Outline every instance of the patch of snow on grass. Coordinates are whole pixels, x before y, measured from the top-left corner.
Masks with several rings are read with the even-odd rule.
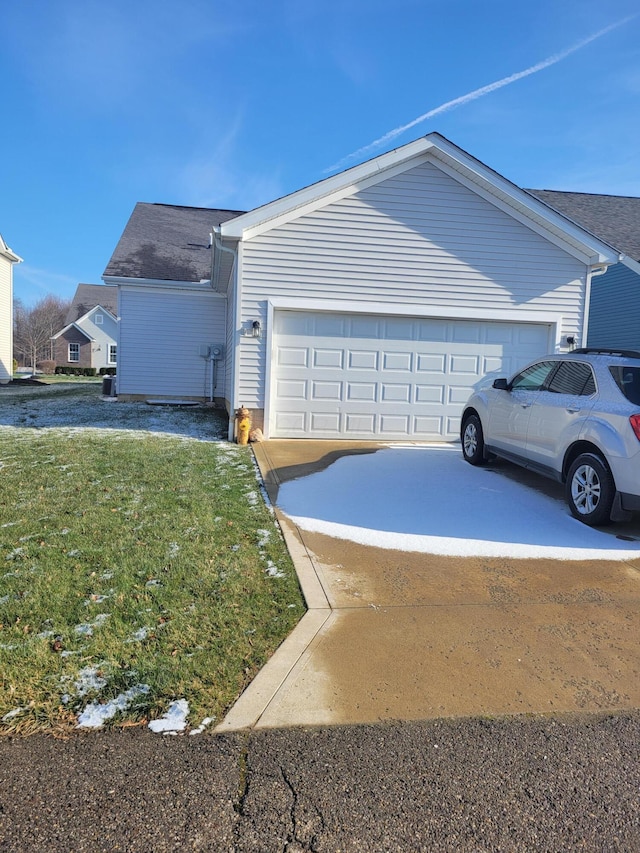
[[[140,642],[146,639],[151,629],[148,627],[141,627],[132,634],[125,642],[129,643]]]
[[[96,616],[92,623],[83,623],[75,626],[75,633],[82,636],[92,636],[93,630],[102,626],[111,614],[104,613],[96,615]]]
[[[264,529],[259,529],[256,531],[259,536],[258,545],[259,548],[264,548],[269,541],[270,541],[271,531]]]
[[[99,674],[99,670],[95,667],[85,667],[78,673],[78,677],[74,685],[77,695],[81,697],[93,691],[100,692],[107,684],[107,680]]]
[[[171,703],[166,713],[160,718],[152,721],[147,725],[154,733],[173,734],[183,731],[186,727],[189,710],[188,702],[184,698]]]
[[[26,707],[19,707],[10,711],[4,715],[1,719],[2,722],[8,722],[18,716],[25,711],[28,710]]]
[[[105,722],[113,718],[117,713],[126,711],[137,698],[150,692],[150,686],[143,684],[138,684],[129,689],[115,698],[103,704],[94,701],[88,705],[78,716],[77,728],[99,728],[103,726]]]
[[[268,575],[273,578],[280,578],[285,577],[285,573],[279,570],[275,564],[270,560],[267,561],[267,566],[265,570]]]

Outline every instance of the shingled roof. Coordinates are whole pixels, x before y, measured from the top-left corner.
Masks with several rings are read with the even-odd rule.
[[[210,235],[212,228],[244,212],[161,204],[137,203],[104,273],[105,277],[119,277],[182,282],[198,282],[211,277]]]
[[[640,198],[620,196],[591,194],[586,193],[528,189],[526,191],[613,247],[636,261],[640,261]]]
[[[99,305],[117,317],[117,286],[86,284],[80,283],[77,287],[74,297],[65,319],[65,326],[73,323],[93,308]]]

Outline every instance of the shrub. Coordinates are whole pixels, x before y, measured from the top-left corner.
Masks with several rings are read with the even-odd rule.
[[[56,367],[55,361],[51,360],[44,360],[39,362],[37,366],[40,371],[45,374],[48,375],[54,374]]]
[[[94,367],[56,366],[55,373],[59,375],[88,376],[96,376],[96,368]]]
[[[116,367],[101,367],[99,370],[99,375],[101,376],[108,375],[112,375],[110,376],[116,375]]]

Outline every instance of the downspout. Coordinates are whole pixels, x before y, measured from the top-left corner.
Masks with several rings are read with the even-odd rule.
[[[218,251],[226,252],[232,255],[237,262],[237,254],[236,250],[224,246],[221,241],[220,226],[212,226],[210,237],[212,249],[212,263],[211,280],[212,288],[219,292],[217,285],[217,276],[219,269]]]
[[[234,276],[234,295],[232,310],[232,327],[234,340],[238,314],[238,250],[226,247],[222,244],[220,226],[212,226],[211,234],[212,248],[212,288],[218,290],[217,284],[219,268],[219,250],[231,254],[234,260],[232,272]],[[236,354],[237,345],[235,339],[232,353],[227,351],[227,358],[231,358],[231,370],[230,393],[231,411],[229,415],[229,424],[228,437],[229,441],[233,441],[234,423],[233,414],[235,406]]]

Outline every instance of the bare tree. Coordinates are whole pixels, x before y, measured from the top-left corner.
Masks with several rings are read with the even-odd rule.
[[[55,295],[49,294],[41,299],[30,309],[26,309],[20,301],[16,300],[14,304],[14,354],[17,359],[21,360],[35,372],[38,362],[44,360],[54,360],[54,345],[51,339],[53,334],[59,331],[64,325],[64,321],[70,305],[70,300],[65,300]]]

